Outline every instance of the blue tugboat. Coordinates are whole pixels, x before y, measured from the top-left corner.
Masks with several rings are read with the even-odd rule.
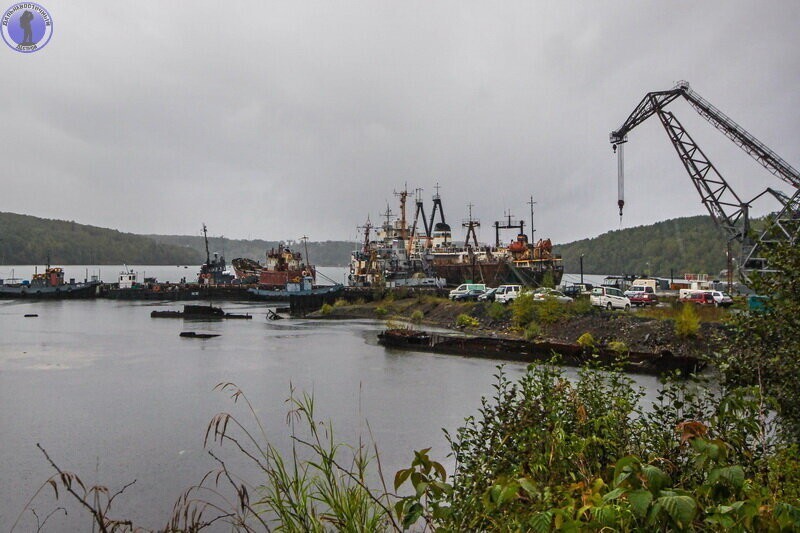
[[[342,284],[338,284],[326,286],[314,286],[312,276],[306,276],[299,280],[287,282],[284,289],[267,289],[253,288],[247,289],[253,299],[259,300],[278,301],[288,301],[290,297],[303,296],[310,296],[335,295],[343,291],[344,287]]]

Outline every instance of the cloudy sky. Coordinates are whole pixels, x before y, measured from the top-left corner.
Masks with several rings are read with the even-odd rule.
[[[307,234],[314,240],[353,238],[369,213],[374,222],[398,189],[423,187],[428,211],[435,183],[440,183],[446,215],[459,236],[469,201],[484,224],[482,239],[493,239],[491,224],[509,208],[516,218],[529,219],[528,197],[535,196],[537,234],[562,243],[620,228],[616,204],[616,161],[607,139],[648,91],[668,89],[682,79],[796,167],[800,164],[800,41],[797,30],[800,2],[681,1],[521,2],[421,1],[128,1],[40,0],[54,18],[53,37],[45,49],[33,54],[19,54],[0,44],[0,109],[3,118],[0,210],[70,220],[133,232],[198,234],[204,221],[214,235],[243,238],[288,239]],[[705,211],[657,118],[635,129],[626,148],[626,205],[623,228]],[[670,107],[743,198],[770,186],[787,189],[698,116],[684,101]]]

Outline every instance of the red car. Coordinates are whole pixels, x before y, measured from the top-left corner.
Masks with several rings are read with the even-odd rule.
[[[711,292],[703,291],[696,291],[698,292],[693,292],[683,297],[679,298],[680,301],[689,303],[694,303],[700,305],[715,305],[715,301]]]
[[[632,305],[636,306],[645,305],[655,305],[659,302],[656,294],[638,291],[630,294],[628,297]]]

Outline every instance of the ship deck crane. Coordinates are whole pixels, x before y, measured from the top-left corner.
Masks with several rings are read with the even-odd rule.
[[[729,241],[736,241],[742,245],[738,267],[741,276],[746,282],[749,272],[769,270],[762,253],[763,246],[784,241],[796,246],[800,232],[800,173],[768,147],[691,89],[688,82],[680,81],[672,90],[648,92],[621,126],[610,134],[610,141],[618,158],[618,206],[621,219],[624,205],[624,159],[623,146],[632,130],[653,115],[658,116],[691,179],[713,219],[726,235]],[[742,201],[672,113],[664,109],[667,105],[683,96],[698,113],[771,173],[794,188],[794,195],[790,196],[769,187],[748,201]],[[751,233],[749,219],[749,209],[752,202],[769,192],[782,206],[769,225],[756,236]]]

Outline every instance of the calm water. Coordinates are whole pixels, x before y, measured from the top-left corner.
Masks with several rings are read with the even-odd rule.
[[[212,388],[221,381],[233,381],[246,391],[265,426],[269,438],[282,449],[288,449],[288,432],[285,421],[290,384],[300,391],[313,392],[320,419],[331,419],[340,438],[354,443],[369,422],[389,478],[398,469],[410,465],[412,450],[432,446],[434,456],[444,460],[448,448],[440,428],[454,429],[478,408],[481,395],[491,394],[497,362],[449,356],[391,351],[375,344],[381,322],[359,321],[265,320],[266,306],[253,303],[225,303],[226,311],[253,313],[253,320],[202,322],[149,318],[152,309],[179,309],[179,305],[98,300],[38,302],[0,301],[0,529],[7,529],[39,486],[53,473],[35,443],[40,443],[62,468],[78,473],[86,482],[104,484],[113,490],[136,478],[136,482],[117,503],[115,516],[133,518],[138,525],[154,528],[164,524],[178,495],[215,466],[201,445],[207,424],[219,411],[229,411],[249,422],[246,411]],[[83,530],[90,522],[72,505],[69,519],[51,519],[48,531]],[[205,340],[179,338],[178,333],[185,330],[221,333],[221,337]],[[55,507],[50,489],[37,498],[36,509],[46,512]],[[225,455],[244,477],[255,473],[233,453]],[[655,378],[636,377],[644,387],[654,388]],[[510,375],[520,375],[525,366],[507,364]],[[19,531],[30,531],[31,514]],[[38,313],[39,318],[23,318],[25,313]],[[71,521],[81,515],[80,527]]]

